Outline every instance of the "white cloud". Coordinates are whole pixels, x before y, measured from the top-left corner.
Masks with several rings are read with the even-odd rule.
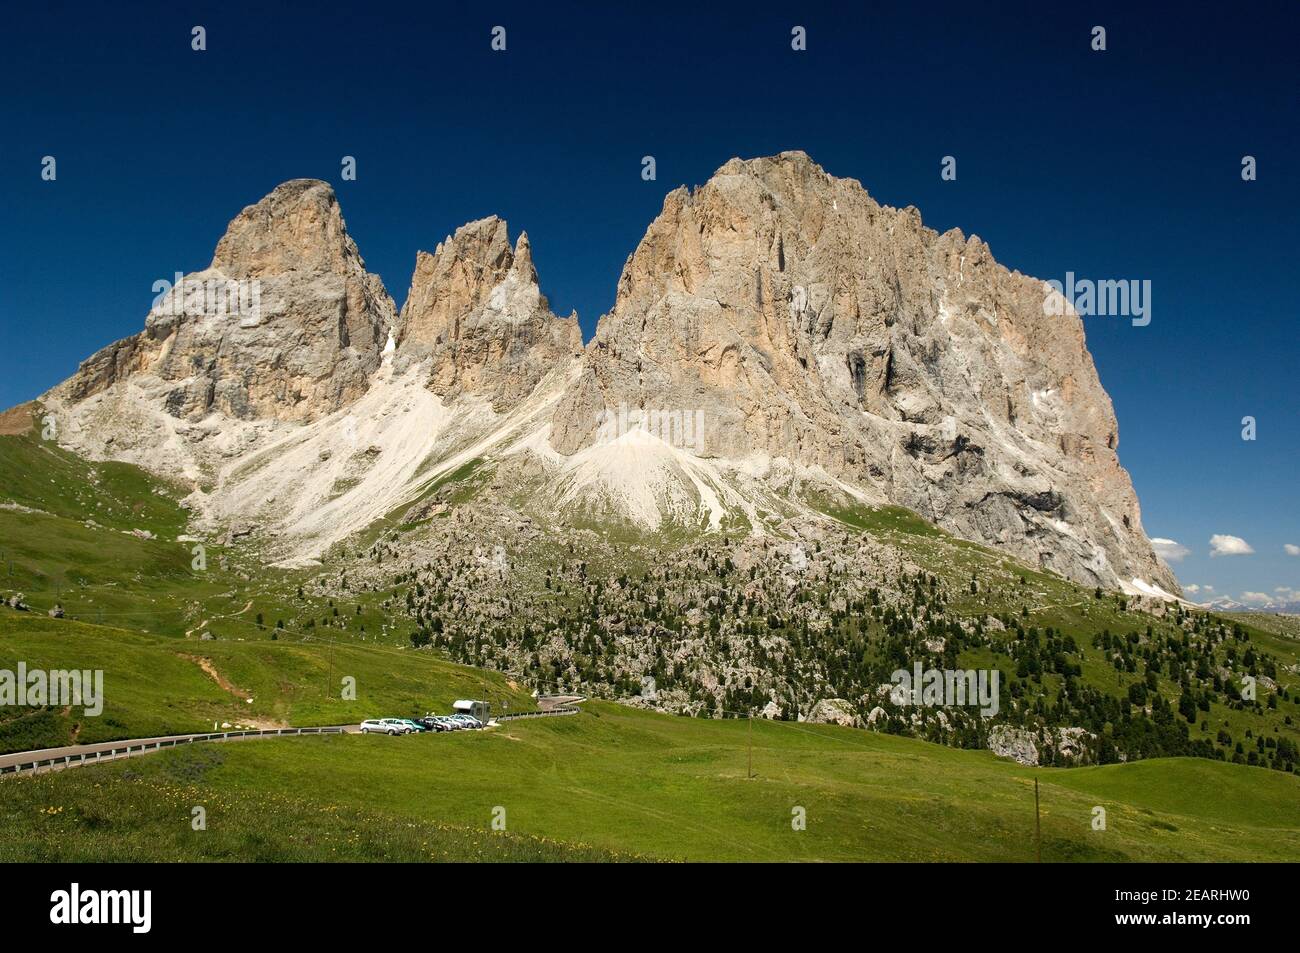
[[[1172,539],[1160,538],[1151,538],[1151,542],[1154,550],[1158,556],[1168,563],[1179,562],[1192,551],[1186,547]]]
[[[1300,601],[1300,590],[1292,587],[1280,586],[1275,588],[1274,592],[1279,599],[1283,601]]]
[[[1184,586],[1185,592],[1194,595],[1201,590],[1201,586],[1194,584],[1191,584]]]
[[[1210,538],[1211,556],[1230,555],[1242,555],[1255,553],[1253,548],[1244,540],[1239,537],[1225,534],[1215,534]]]
[[[1252,604],[1266,604],[1272,601],[1272,597],[1265,593],[1249,591],[1241,593],[1240,598],[1242,602]]]
[[[1284,545],[1284,549],[1287,554],[1293,556],[1300,556],[1300,545],[1288,543]]]

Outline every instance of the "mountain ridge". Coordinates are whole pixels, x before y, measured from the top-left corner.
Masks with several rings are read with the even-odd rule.
[[[253,319],[152,308],[144,331],[102,350],[40,399],[59,421],[59,441],[94,458],[120,459],[179,474],[194,484],[191,504],[200,524],[256,522],[289,558],[304,559],[341,539],[301,506],[329,507],[353,531],[385,505],[413,499],[472,451],[489,454],[552,517],[620,519],[653,531],[668,522],[713,533],[728,525],[769,533],[816,494],[863,503],[904,505],[946,529],[1088,584],[1178,595],[1178,585],[1143,533],[1136,494],[1116,455],[1118,425],[1085,345],[1078,315],[1045,315],[1045,284],[999,266],[978,237],[926,229],[917,210],[879,206],[855,180],[832,177],[802,152],[727,162],[702,187],[674,189],[623,268],[614,306],[584,346],[575,316],[557,318],[542,293],[525,232],[511,246],[506,223],[495,215],[469,223],[418,259],[401,313],[348,236],[332,187],[318,180],[291,180],[237,215],[218,244],[211,267],[184,280],[261,282],[262,312]],[[275,453],[292,453],[299,473],[276,475]],[[284,516],[284,498],[299,500],[297,520]]]

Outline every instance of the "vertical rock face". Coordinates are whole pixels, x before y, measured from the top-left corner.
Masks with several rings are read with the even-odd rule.
[[[1154,554],[1141,528],[1137,498],[1116,454],[1118,424],[1086,348],[1079,317],[1044,313],[1045,283],[999,266],[981,240],[924,228],[917,210],[881,207],[853,180],[832,178],[801,152],[725,164],[704,187],[674,191],[623,269],[613,312],[603,317],[584,357],[582,372],[557,406],[551,430],[552,446],[569,455],[597,441],[601,416],[623,406],[704,413],[703,456],[736,460],[760,454],[812,464],[917,512],[959,535],[999,547],[1079,580],[1110,585],[1141,577],[1176,592],[1177,582]]]
[[[308,422],[346,405],[366,391],[393,323],[395,308],[378,277],[369,273],[343,221],[332,187],[321,181],[303,179],[286,182],[256,204],[245,208],[229,225],[207,270],[185,276],[180,285],[157,299],[141,333],[108,346],[83,363],[76,374],[51,394],[73,404],[130,379],[161,395],[166,411],[174,417],[195,420],[215,411],[237,418]]]
[[[556,318],[540,290],[527,235],[521,234],[513,251],[509,243],[506,222],[494,216],[464,225],[437,247],[434,253],[419,252],[408,296],[401,313],[398,346],[399,362],[430,358],[429,390],[448,400],[465,393],[487,397],[498,412],[506,412],[531,393],[546,373],[573,360],[583,349],[576,313],[563,320]]]

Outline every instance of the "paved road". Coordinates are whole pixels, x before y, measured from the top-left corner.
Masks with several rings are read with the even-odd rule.
[[[539,711],[551,711],[571,707],[586,700],[586,696],[576,695],[541,695],[536,698]]]
[[[360,729],[356,723],[338,726],[322,726],[304,729],[284,729],[285,734],[274,733],[205,732],[138,738],[24,751],[0,755],[0,772],[15,765],[41,761],[70,759],[61,764],[41,766],[38,771],[57,770],[86,763],[94,763],[154,753],[160,749],[193,742],[219,742],[281,737],[299,737],[299,730],[313,734],[318,731],[349,733],[358,733]],[[585,699],[581,696],[545,696],[538,699],[540,710],[530,715],[550,715],[573,714],[572,704]],[[112,755],[104,753],[127,747],[141,749]],[[525,717],[530,713],[517,713],[512,717]]]
[[[143,751],[132,751],[130,757],[153,753],[159,749],[156,745],[161,742],[169,747],[179,743],[187,743],[194,739],[217,741],[233,741],[280,737],[300,737],[300,735],[251,734],[240,737],[212,738],[211,736],[222,732],[197,732],[195,733],[139,738],[25,751],[0,755],[0,768],[36,761],[67,758],[78,759],[73,763],[80,764],[81,755],[91,756],[98,752],[107,752],[118,748],[144,746],[152,746]],[[328,726],[346,733],[356,733],[360,730],[357,725]],[[100,760],[115,760],[104,755]],[[119,757],[128,757],[124,753]]]

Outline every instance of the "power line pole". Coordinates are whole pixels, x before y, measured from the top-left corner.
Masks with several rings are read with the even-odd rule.
[[[1041,864],[1041,828],[1039,788],[1039,781],[1037,776],[1034,781],[1035,802],[1036,842],[1036,861]]]
[[[753,778],[752,769],[752,729],[753,717],[751,712],[747,720],[747,739],[748,753],[747,776],[747,780]]]

